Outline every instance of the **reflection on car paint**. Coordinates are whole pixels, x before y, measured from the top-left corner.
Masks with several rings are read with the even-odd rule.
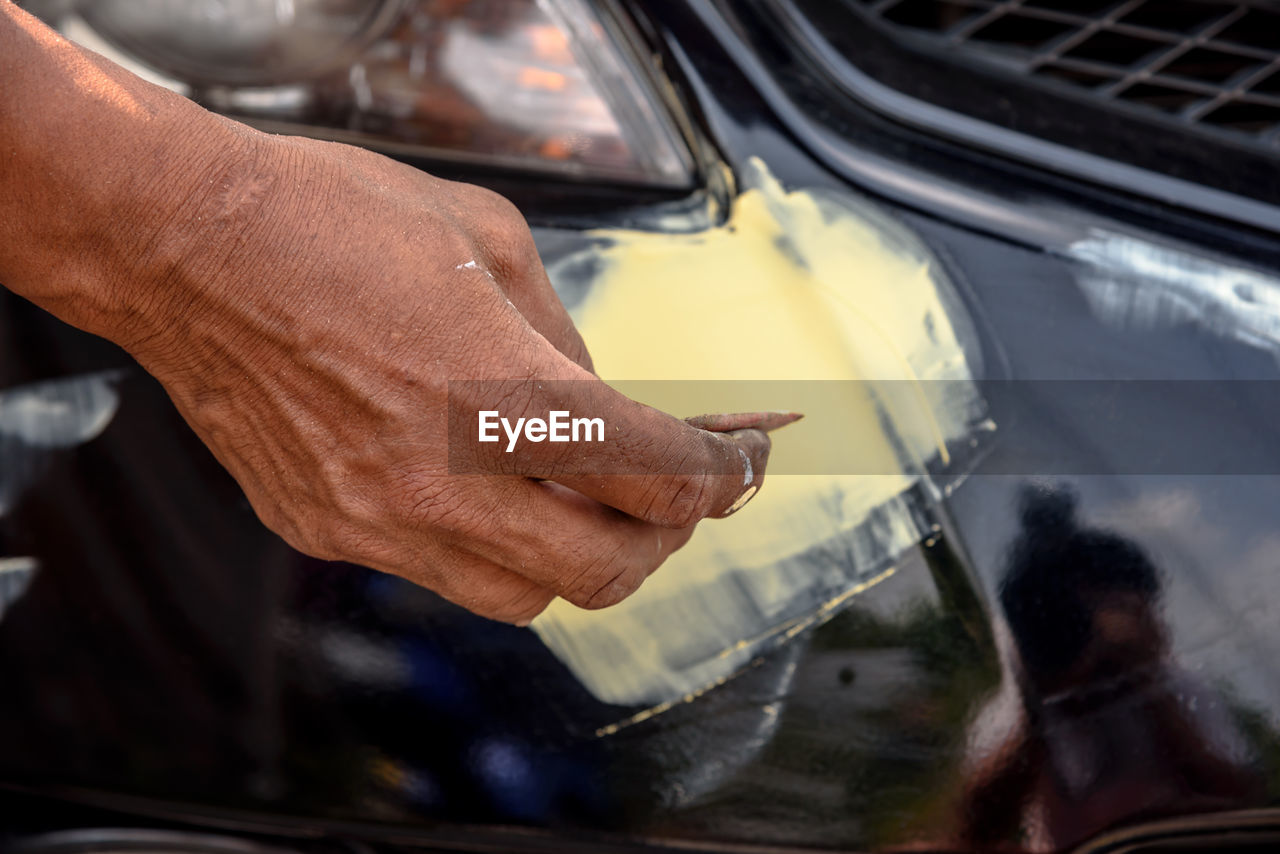
[[[572,309],[601,376],[637,399],[678,415],[770,409],[820,412],[775,437],[768,487],[735,517],[709,523],[631,598],[601,614],[556,601],[533,625],[534,630],[600,700],[616,704],[649,706],[641,719],[723,682],[763,653],[837,612],[855,594],[889,577],[897,555],[930,534],[926,465],[950,463],[949,445],[967,439],[985,418],[964,344],[969,325],[939,264],[915,236],[857,197],[812,191],[786,192],[759,160],[751,161],[728,222],[700,233],[596,232],[593,246],[549,264],[556,285],[574,292],[573,271],[589,270],[589,288]],[[869,477],[844,474],[861,469],[885,473]],[[798,475],[787,471],[828,471],[832,474]]]
[[[38,566],[38,561],[33,557],[23,556],[21,557],[0,557],[0,618],[3,618],[5,612],[27,589]]]
[[[968,758],[956,838],[949,845],[982,850],[1016,838],[1030,851],[1055,851],[1080,843],[1097,829],[1134,815],[1177,814],[1229,806],[1261,796],[1264,784],[1240,719],[1226,699],[1174,659],[1161,607],[1164,575],[1139,543],[1078,519],[1076,493],[1053,483],[1023,486],[1020,502],[1021,531],[1011,545],[999,587],[1000,605],[1015,654],[1006,668],[1006,686],[1017,685],[1016,697],[1006,689],[976,718],[975,728],[1000,735],[977,740]]]
[[[118,406],[118,397],[112,384],[121,377],[119,372],[111,371],[36,383],[0,391],[0,516],[12,507],[20,493],[36,475],[45,452],[82,444],[100,435],[110,422]]]
[[[105,430],[118,408],[118,397],[112,383],[119,378],[119,372],[100,372],[81,376],[29,384],[0,391],[0,518],[16,504],[22,493],[38,476],[51,452],[88,442]],[[0,553],[0,617],[27,589],[39,565],[37,558],[26,556],[6,556]]]
[[[1171,247],[1095,229],[1087,238],[1071,244],[1066,255],[1078,262],[1077,277],[1085,297],[1100,320],[1124,329],[1145,330],[1169,329],[1184,325],[1194,325],[1213,335],[1226,337],[1265,351],[1280,360],[1280,280],[1275,277]]]

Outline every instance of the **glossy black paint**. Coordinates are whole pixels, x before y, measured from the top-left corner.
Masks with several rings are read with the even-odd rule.
[[[0,781],[16,789],[227,828],[493,850],[593,850],[709,843],[734,847],[1037,849],[1064,847],[1143,820],[1277,805],[1280,789],[1280,625],[1268,596],[1277,572],[1277,477],[1110,474],[1094,413],[1014,400],[992,414],[1001,427],[987,457],[934,508],[943,536],[904,555],[897,576],[731,682],[648,722],[600,739],[595,730],[632,712],[596,702],[529,632],[480,620],[407,583],[356,567],[316,562],[293,551],[259,525],[239,490],[185,426],[159,388],[115,348],[66,327],[19,299],[0,292],[0,388],[114,366],[126,368],[120,412],[100,439],[59,455],[0,526],[0,554],[35,555],[42,565],[30,590],[0,618]],[[730,166],[760,155],[786,184],[873,192],[924,238],[953,275],[977,324],[989,377],[1024,379],[1274,380],[1280,372],[1271,354],[1190,328],[1147,333],[1103,327],[1085,305],[1070,264],[1054,253],[1090,222],[1156,229],[1275,270],[1275,239],[1048,176],[919,136],[806,81],[772,34],[737,20],[752,55],[726,55],[708,3],[651,3],[648,20],[707,135]],[[1049,441],[1086,476],[1038,478],[1016,473],[1020,453]],[[1173,383],[1158,412],[1171,431],[1205,429],[1194,397]],[[526,186],[521,199],[534,220],[551,227],[568,208],[579,225],[588,209]],[[0,801],[6,827],[33,831],[56,820],[16,795]],[[804,90],[803,112],[827,128],[820,137],[789,122],[782,96]],[[595,224],[633,220],[637,201],[602,196]],[[762,62],[781,82],[772,96],[738,66]],[[542,245],[573,243],[572,230],[540,228]]]
[[[1191,180],[1174,191],[1184,206],[1197,206],[1195,197],[1210,187],[1226,190],[1239,206],[1242,196],[1262,201],[1254,210],[1273,212],[1280,186],[1269,153],[1253,148],[1247,139],[1219,133],[1110,97],[1023,73],[1027,65],[1010,67],[976,61],[962,51],[950,51],[884,19],[855,0],[748,0],[750,5],[806,45],[805,56],[818,65],[842,66],[835,72],[850,91],[881,99],[903,122],[931,129],[935,135],[965,137],[974,145],[1088,180],[1090,174],[1116,173],[1132,166],[1149,172],[1133,191],[1151,193],[1162,177]],[[1086,3],[1057,3],[1058,10],[1087,14],[1108,5]],[[959,115],[981,120],[986,129],[973,134],[964,133]],[[1074,169],[1068,161],[1095,154],[1092,168]],[[1162,4],[1152,2],[1144,11],[1159,17]],[[1222,9],[1193,1],[1182,8]],[[928,106],[938,107],[938,120],[930,120]],[[845,58],[856,61],[856,70],[847,66]]]

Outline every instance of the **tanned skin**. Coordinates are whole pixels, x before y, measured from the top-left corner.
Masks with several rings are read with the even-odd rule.
[[[605,607],[626,597],[688,538],[698,520],[721,515],[743,494],[747,460],[759,486],[769,451],[769,438],[757,428],[711,433],[626,399],[595,378],[584,343],[549,283],[524,219],[508,201],[485,189],[446,181],[356,147],[262,133],[216,115],[66,41],[6,0],[0,0],[0,283],[68,323],[120,345],[161,382],[183,416],[243,488],[262,521],[305,554],[362,564],[412,580],[481,615],[524,625],[558,595],[583,607]],[[448,424],[474,418],[484,402],[449,393],[450,380],[559,380],[555,400],[509,399],[504,415],[546,415],[549,406],[606,419],[610,441],[594,444],[524,446],[518,475],[499,443],[479,448],[473,474],[459,474],[449,461]],[[557,474],[570,446],[578,474]]]

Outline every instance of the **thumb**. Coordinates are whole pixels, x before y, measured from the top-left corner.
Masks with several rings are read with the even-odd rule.
[[[554,481],[637,518],[665,527],[684,528],[704,518],[722,516],[741,508],[761,487],[771,447],[770,438],[752,417],[703,418],[698,421],[727,432],[707,430],[630,399],[556,353],[562,363],[553,375],[575,379],[497,381],[466,384],[472,387],[469,425],[453,432],[455,441],[467,442],[466,461],[470,470]],[[451,466],[461,457],[451,453]]]

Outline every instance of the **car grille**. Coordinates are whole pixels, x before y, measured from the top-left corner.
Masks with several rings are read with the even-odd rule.
[[[958,142],[967,148],[946,154],[989,163],[992,156],[1076,180],[1079,193],[1106,187],[1139,204],[1183,208],[1274,229],[1272,212],[1252,204],[1280,205],[1280,0],[740,0],[760,15],[753,37],[778,66],[777,77],[837,132],[886,133],[902,142],[923,129],[937,141],[914,138],[915,152],[936,151]]]
[[[1280,5],[1274,11],[1243,3],[1204,0],[940,0],[852,0],[887,23],[937,41],[958,54],[1034,78],[1051,79],[1102,100],[1131,104],[1213,132],[1227,133],[1273,151],[1280,149]]]

